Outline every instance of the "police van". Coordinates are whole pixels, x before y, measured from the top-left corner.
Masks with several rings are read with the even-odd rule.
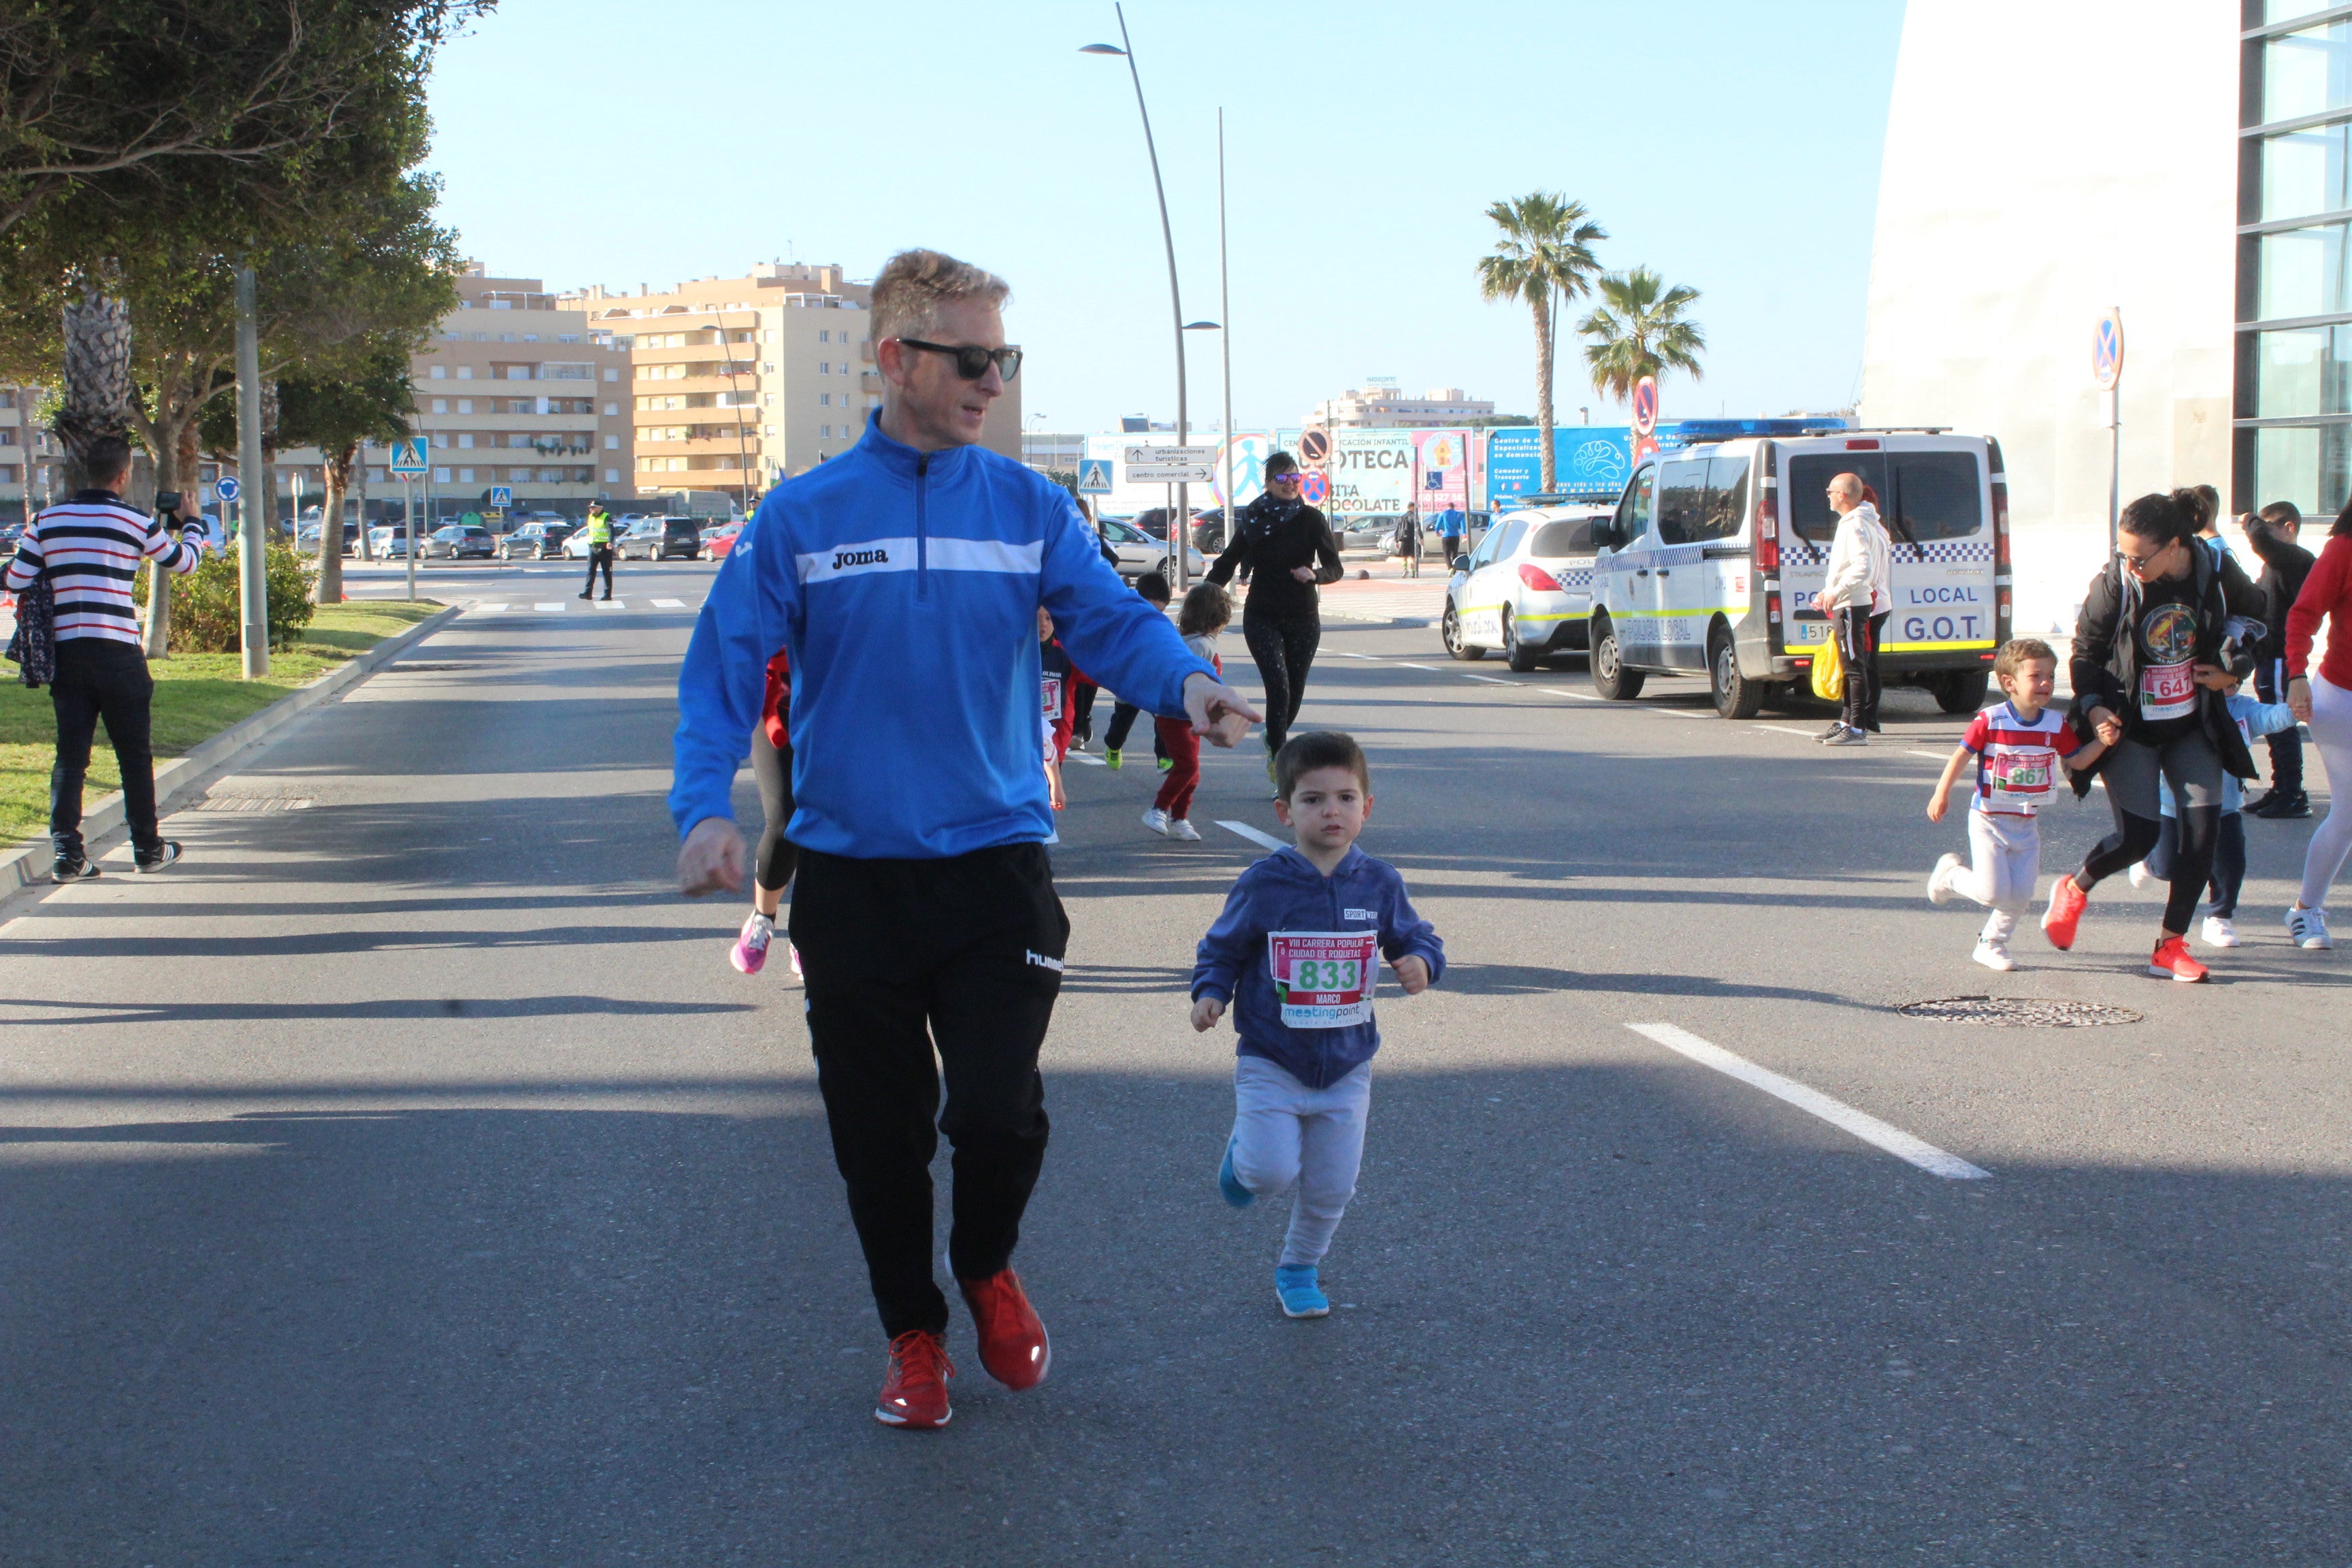
[[[1595,542],[1590,631],[1591,679],[1603,698],[1633,700],[1652,674],[1706,675],[1721,715],[1744,720],[1809,679],[1812,654],[1830,637],[1830,623],[1811,603],[1823,585],[1835,522],[1825,495],[1832,478],[1852,471],[1872,489],[1891,541],[1893,607],[1882,638],[1879,667],[1885,683],[1926,687],[1947,713],[1971,713],[1983,704],[1995,650],[2011,636],[2011,583],[2007,488],[1998,440],[1937,428],[1808,430],[1796,434],[1747,434],[1784,421],[1683,421],[1679,447],[1644,457]]]

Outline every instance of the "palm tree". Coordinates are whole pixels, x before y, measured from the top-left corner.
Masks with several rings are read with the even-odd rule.
[[[1478,259],[1477,269],[1483,296],[1489,300],[1513,299],[1527,302],[1534,317],[1537,342],[1537,422],[1545,434],[1539,441],[1542,488],[1549,492],[1555,485],[1555,460],[1549,433],[1553,427],[1553,383],[1556,316],[1559,301],[1588,294],[1600,267],[1591,246],[1609,237],[1581,205],[1557,193],[1539,192],[1491,205],[1486,214],[1504,233],[1493,254]]]
[[[1700,297],[1698,291],[1683,284],[1666,288],[1657,273],[1644,267],[1604,277],[1597,284],[1602,303],[1591,311],[1577,330],[1588,341],[1584,353],[1595,390],[1621,401],[1628,400],[1637,381],[1671,368],[1686,372],[1694,381],[1703,379],[1698,354],[1706,347],[1703,328],[1683,318],[1684,310]]]

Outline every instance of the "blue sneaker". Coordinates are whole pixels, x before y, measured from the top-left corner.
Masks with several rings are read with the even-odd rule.
[[[1276,1271],[1276,1292],[1286,1316],[1294,1319],[1315,1318],[1329,1315],[1330,1308],[1328,1299],[1318,1288],[1317,1266],[1278,1266]]]
[[[1248,1208],[1255,1200],[1255,1194],[1240,1183],[1234,1170],[1233,1155],[1234,1142],[1230,1139],[1218,1175],[1218,1183],[1221,1193],[1226,1202],[1236,1209]]]

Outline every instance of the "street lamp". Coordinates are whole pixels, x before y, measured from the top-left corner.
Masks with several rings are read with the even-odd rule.
[[[1101,42],[1082,47],[1079,53],[1125,58],[1129,61],[1155,186],[1169,269],[1171,301],[1171,322],[1175,330],[1178,446],[1187,445],[1189,435],[1185,363],[1184,324],[1172,238],[1164,190],[1139,76],[1121,6],[1114,3],[1123,41],[1118,47]],[[1180,536],[1174,518],[1170,519],[1171,556],[1176,567],[1176,592],[1181,595],[1186,584],[1190,527]],[[1178,485],[1176,512],[1189,521],[1188,486]]]

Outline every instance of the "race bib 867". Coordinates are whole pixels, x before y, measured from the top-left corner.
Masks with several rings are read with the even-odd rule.
[[[1336,1028],[1370,1022],[1377,972],[1377,931],[1269,933],[1270,970],[1284,1025],[1296,1028]]]

